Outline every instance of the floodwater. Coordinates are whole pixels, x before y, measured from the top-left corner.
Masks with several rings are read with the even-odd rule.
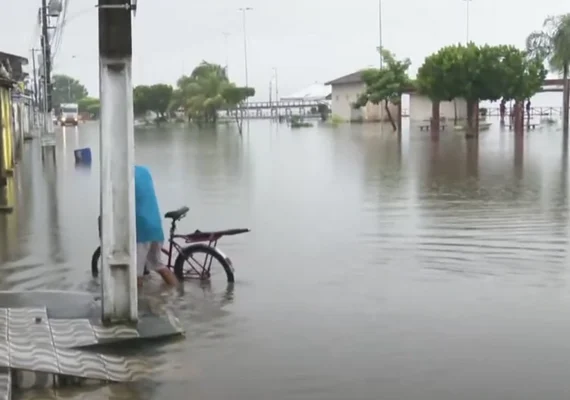
[[[200,132],[184,128],[149,129],[136,132],[136,159],[152,169],[163,212],[187,204],[192,210],[180,225],[181,230],[251,227],[252,233],[220,242],[222,248],[234,261],[237,277],[233,291],[219,283],[208,290],[190,282],[173,304],[187,331],[186,340],[163,344],[152,350],[162,369],[151,383],[93,389],[82,398],[233,400],[401,400],[562,399],[570,392],[570,281],[568,253],[568,159],[560,130],[544,126],[519,138],[498,128],[498,122],[476,142],[447,131],[435,142],[426,132],[404,132],[401,139],[380,125],[324,126],[291,131],[287,126],[253,120],[241,139],[230,125]],[[43,168],[38,143],[26,146],[26,160],[18,169],[18,209],[12,216],[2,217],[0,235],[0,289],[45,289],[98,290],[89,273],[89,259],[97,243],[96,219],[99,201],[97,125],[88,124],[58,133],[56,169]],[[91,146],[94,158],[92,169],[74,168],[73,149]],[[73,399],[77,390],[60,395]]]

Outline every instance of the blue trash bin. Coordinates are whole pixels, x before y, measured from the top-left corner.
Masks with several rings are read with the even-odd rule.
[[[75,159],[76,164],[79,164],[90,165],[92,160],[91,152],[90,148],[85,148],[81,149],[78,149],[74,151]]]

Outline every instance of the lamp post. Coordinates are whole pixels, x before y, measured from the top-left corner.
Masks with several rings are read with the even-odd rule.
[[[380,68],[383,68],[383,58],[382,53],[383,49],[382,26],[382,0],[379,0],[378,8],[379,12],[378,14],[379,34],[379,44],[378,48],[379,54],[379,59],[380,63],[379,64]]]
[[[223,32],[225,48],[225,64],[226,74],[228,77],[229,79],[229,52],[228,39],[230,35],[228,32]]]
[[[473,0],[462,0],[466,2],[466,45],[470,44],[469,43],[470,37],[470,2]]]
[[[243,31],[244,53],[245,75],[245,86],[247,87],[249,82],[248,81],[248,64],[247,45],[246,14],[249,10],[250,11],[254,9],[250,7],[247,7],[243,8],[239,8],[239,9],[242,13]]]

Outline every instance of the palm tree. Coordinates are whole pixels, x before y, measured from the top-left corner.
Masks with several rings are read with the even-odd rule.
[[[184,76],[179,79],[177,83],[177,90],[174,96],[172,106],[177,107],[182,106],[186,111],[188,117],[199,122],[216,122],[217,116],[217,112],[225,103],[222,93],[229,83],[225,69],[217,64],[203,62],[195,68],[190,76]]]
[[[569,134],[570,89],[568,80],[570,67],[570,14],[564,14],[564,15],[547,17],[544,22],[542,31],[537,31],[530,34],[527,39],[526,44],[527,50],[529,54],[548,62],[551,70],[562,74],[564,79],[563,102],[563,132],[565,136]]]

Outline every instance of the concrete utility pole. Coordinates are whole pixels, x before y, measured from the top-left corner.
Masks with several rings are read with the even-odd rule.
[[[52,61],[51,48],[49,40],[49,30],[48,7],[46,0],[42,0],[41,15],[41,23],[42,27],[41,44],[43,64],[43,92],[44,96],[43,101],[43,109],[44,123],[42,135],[42,145],[51,144],[53,147],[54,143],[45,142],[47,138],[51,139],[51,135],[53,135],[54,129],[53,122],[51,117],[52,105],[52,84],[51,79]]]
[[[131,0],[99,0],[99,43],[101,115],[100,122],[101,206],[102,228],[101,232],[102,268],[102,320],[107,323],[134,322],[138,321],[137,290],[134,180],[134,129],[132,73],[132,20],[131,11],[135,10],[136,4],[131,4]]]
[[[32,50],[31,48],[32,56],[33,80],[34,94],[33,98],[34,100],[34,107],[37,107],[39,98],[38,97],[38,83],[37,79],[36,58],[36,52],[38,52],[38,49],[33,48]]]

